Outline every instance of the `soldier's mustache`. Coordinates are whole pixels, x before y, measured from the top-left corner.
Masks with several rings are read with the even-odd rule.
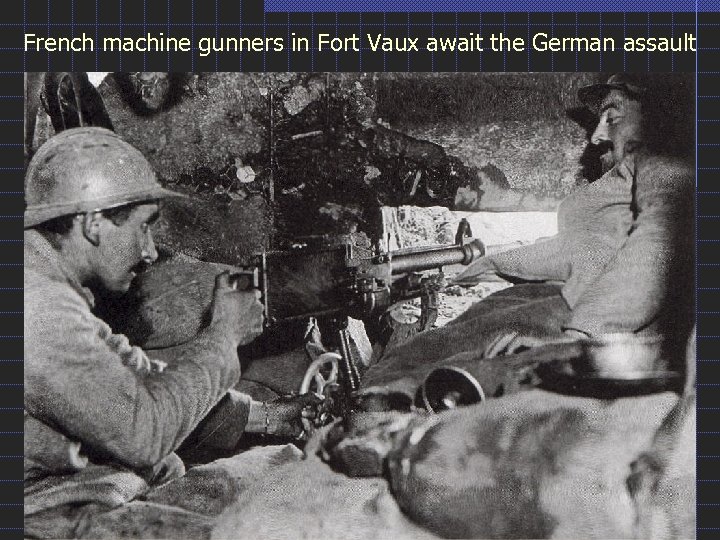
[[[138,275],[146,271],[150,266],[150,264],[149,264],[144,261],[140,261],[135,265],[131,268],[131,272],[132,272]]]
[[[597,151],[599,155],[602,155],[613,150],[613,143],[610,141],[604,141],[595,145]]]

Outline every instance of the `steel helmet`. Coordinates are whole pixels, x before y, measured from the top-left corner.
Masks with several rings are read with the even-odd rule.
[[[25,185],[26,205],[24,227],[29,228],[58,217],[100,210],[138,202],[154,200],[178,194],[161,187],[150,164],[140,152],[112,131],[97,127],[80,127],[66,130],[50,138],[37,152],[28,166]]]
[[[582,87],[578,91],[578,96],[581,102],[596,112],[602,101],[611,90],[619,90],[623,92],[633,99],[640,99],[647,91],[640,77],[636,75],[628,73],[618,73],[611,76],[606,83],[595,84]]]

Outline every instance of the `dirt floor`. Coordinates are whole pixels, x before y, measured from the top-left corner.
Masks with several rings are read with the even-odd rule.
[[[438,314],[438,318],[435,324],[436,327],[443,326],[465,311],[473,304],[491,294],[497,291],[511,286],[511,284],[506,282],[494,282],[492,283],[481,283],[474,287],[470,288],[463,288],[456,286],[449,287],[445,292],[441,293]]]
[[[393,231],[387,233],[389,248],[393,249],[453,243],[458,222],[464,217],[470,221],[474,237],[480,239],[486,246],[489,253],[534,242],[540,237],[556,234],[556,217],[554,212],[468,212],[454,211],[441,207],[427,207],[403,206],[396,209],[389,209],[387,221],[392,223]],[[443,326],[463,312],[476,302],[495,292],[511,286],[510,282],[500,281],[484,282],[470,288],[455,286],[448,287],[440,294],[438,316],[435,327]],[[420,316],[420,301],[416,300],[407,304],[401,308],[402,318],[407,322],[411,322]],[[465,269],[460,265],[443,268],[446,280],[450,280]]]

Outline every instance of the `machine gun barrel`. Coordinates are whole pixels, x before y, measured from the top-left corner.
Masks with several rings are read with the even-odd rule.
[[[456,264],[468,265],[485,254],[485,248],[481,241],[460,235],[470,231],[467,226],[458,230],[459,243],[452,245],[420,247],[394,251],[373,255],[372,250],[363,245],[359,250],[355,244],[346,243],[318,250],[296,250],[261,253],[254,266],[245,267],[235,278],[237,288],[243,290],[255,288],[261,290],[268,324],[280,321],[341,314],[353,315],[356,319],[376,316],[398,301],[420,297],[427,292],[421,276],[414,273]]]
[[[485,253],[484,245],[477,239],[462,245],[455,245],[438,249],[430,249],[426,251],[419,250],[407,252],[397,251],[386,254],[391,265],[393,275],[427,270],[449,265],[458,264],[468,265]]]

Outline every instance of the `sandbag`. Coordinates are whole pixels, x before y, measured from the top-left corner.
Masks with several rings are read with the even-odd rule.
[[[437,537],[414,524],[400,511],[385,480],[378,478],[349,478],[333,471],[316,457],[310,456],[305,460],[280,466],[268,471],[263,478],[241,494],[236,502],[221,515],[212,533],[212,539],[242,538],[271,539],[321,538],[366,539],[389,538],[422,540]]]
[[[414,400],[415,392],[430,371],[436,367],[483,359],[488,349],[499,336],[515,331],[521,336],[556,337],[562,335],[562,325],[570,317],[570,310],[562,297],[558,286],[550,284],[527,284],[512,287],[493,294],[471,306],[468,310],[444,327],[422,332],[386,351],[381,359],[369,368],[363,379],[363,390],[368,393],[398,393]],[[490,376],[495,380],[504,379],[515,371],[515,367],[502,363],[502,359],[495,359],[492,365],[487,363]]]
[[[135,279],[130,292],[121,299],[104,299],[98,303],[102,310],[98,315],[109,323],[115,332],[125,334],[132,343],[146,349],[161,349],[180,345],[189,341],[209,322],[209,310],[216,276],[224,271],[238,271],[233,266],[196,261],[187,257],[171,257],[159,261]]]
[[[609,401],[565,396],[535,390],[444,413],[429,419],[427,424],[409,431],[388,457],[391,485],[401,508],[415,521],[442,536],[456,538],[633,538],[636,512],[626,484],[631,462],[650,445],[654,434],[664,417],[678,399],[673,392]],[[691,498],[681,503],[691,511],[695,508]]]

